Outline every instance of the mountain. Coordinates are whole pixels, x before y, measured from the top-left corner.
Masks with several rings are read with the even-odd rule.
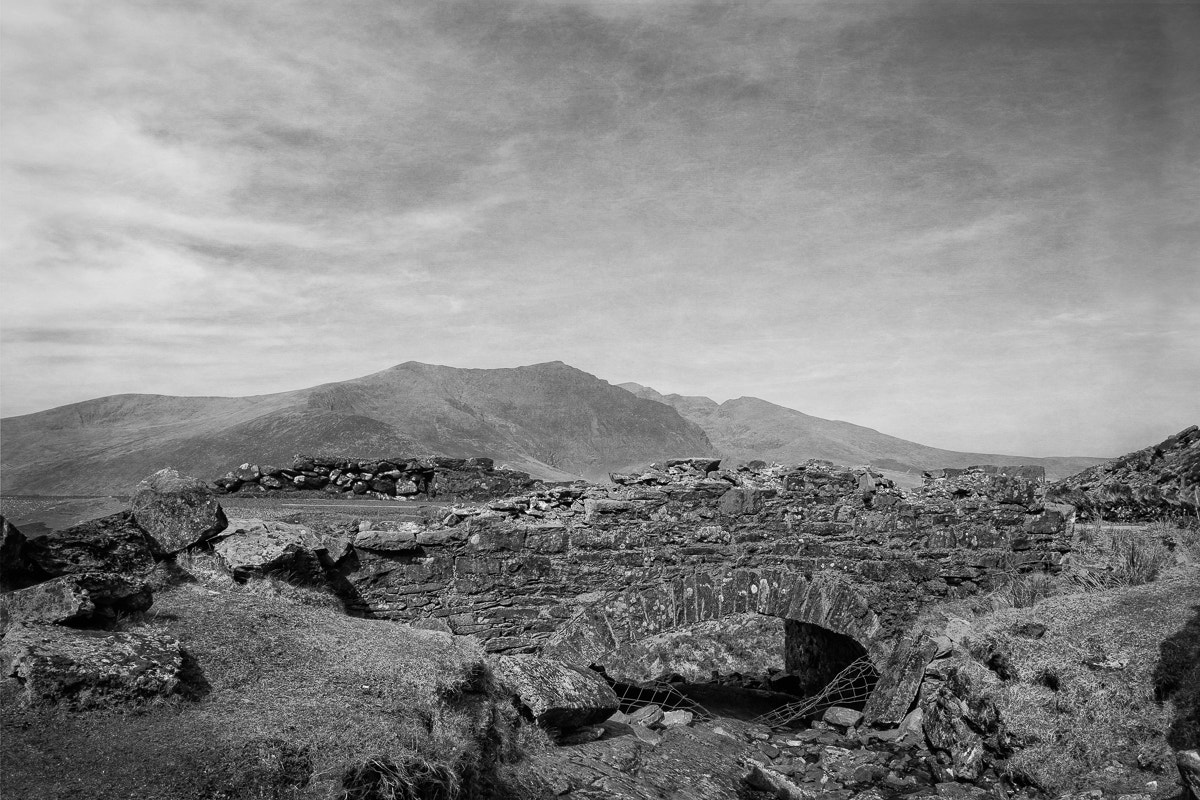
[[[668,406],[643,399],[559,361],[508,369],[462,369],[408,362],[368,376],[289,392],[240,398],[116,395],[1,420],[0,490],[7,494],[125,494],[145,475],[166,465],[203,477],[214,477],[243,462],[280,463],[298,454],[490,456],[500,463],[547,479],[604,478],[606,473],[673,456],[716,455],[704,432]]]
[[[845,465],[871,464],[904,483],[914,483],[922,470],[983,464],[1044,466],[1049,480],[1059,479],[1100,463],[1106,459],[1082,457],[1059,457],[1041,458],[951,451],[930,447],[884,434],[872,429],[845,422],[822,419],[752,397],[743,397],[718,404],[710,398],[674,394],[664,395],[651,388],[634,383],[624,383],[619,386],[639,397],[671,406],[685,418],[702,428],[722,456],[733,461],[760,459],[770,462],[798,463],[811,458],[828,460]]]

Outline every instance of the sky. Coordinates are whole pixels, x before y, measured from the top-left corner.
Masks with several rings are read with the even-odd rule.
[[[1200,0],[1008,0],[623,0],[259,0],[6,0],[0,15],[0,404],[5,417],[119,392],[235,396],[288,390],[363,375],[409,360],[463,367],[508,367],[558,359],[605,379],[723,400],[747,395],[946,449],[1037,455],[1117,455],[1158,441],[1200,419]]]

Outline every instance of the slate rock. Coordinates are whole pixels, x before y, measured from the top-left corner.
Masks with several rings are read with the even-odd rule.
[[[411,522],[411,529],[393,530],[372,530],[360,531],[353,540],[354,547],[363,549],[387,552],[406,551],[417,550],[420,546],[415,535],[421,527]]]
[[[178,688],[184,656],[178,641],[164,634],[151,632],[107,632],[46,625],[18,625],[11,629],[0,644],[0,677],[17,679],[20,685],[19,700],[24,705],[60,704],[74,710],[109,708],[140,704],[157,697],[169,695]]]
[[[568,729],[595,724],[609,718],[619,708],[619,699],[600,675],[594,671],[556,660],[530,655],[498,656],[494,659],[494,670],[497,677],[514,692],[521,704],[526,707],[541,726]]]
[[[629,723],[635,725],[643,725],[649,727],[657,724],[662,721],[664,714],[663,710],[659,705],[651,704],[636,709],[629,714]]]
[[[152,594],[147,584],[141,580],[111,573],[82,573],[73,575],[61,576],[33,586],[0,595],[0,631],[6,631],[14,624],[20,622],[77,625],[107,622],[118,612],[129,612],[147,610],[152,604]]]
[[[691,725],[695,715],[690,711],[681,709],[679,710],[664,712],[661,724],[666,727],[681,726]]]
[[[131,500],[131,512],[138,525],[155,539],[164,554],[174,553],[214,537],[227,527],[227,518],[214,493],[204,482],[171,469],[163,469],[140,482]]]
[[[113,572],[128,575],[143,575],[155,568],[157,543],[138,525],[128,511],[84,522],[61,531],[28,540],[25,550],[29,561],[50,577],[87,572]]]
[[[823,721],[842,728],[849,728],[853,727],[863,720],[863,716],[862,712],[849,708],[837,706],[832,706],[825,711],[822,717]]]

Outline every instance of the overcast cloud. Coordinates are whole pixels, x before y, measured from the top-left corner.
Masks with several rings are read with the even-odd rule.
[[[407,360],[489,368],[560,359],[615,383],[628,380],[716,399],[752,395],[823,417],[849,420],[934,446],[1036,455],[1118,455],[1200,419],[1200,2],[962,0],[755,2],[359,1],[354,3],[10,0],[2,9],[2,413],[11,416],[115,392],[251,395],[354,377]]]

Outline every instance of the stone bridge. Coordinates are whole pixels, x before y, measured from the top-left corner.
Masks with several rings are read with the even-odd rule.
[[[455,633],[476,635],[494,652],[541,652],[583,663],[604,664],[607,655],[638,641],[678,627],[737,614],[758,613],[787,619],[788,638],[805,637],[812,643],[860,648],[886,676],[929,644],[912,633],[921,610],[937,602],[992,589],[1019,573],[1057,570],[1070,545],[1070,506],[1046,506],[1042,468],[980,467],[931,473],[922,488],[902,492],[868,470],[847,470],[818,461],[791,467],[718,469],[719,462],[689,458],[635,475],[616,475],[612,487],[577,484],[550,487],[476,507],[426,508],[424,522],[363,522],[336,568],[352,612],[398,620],[442,619]]]

